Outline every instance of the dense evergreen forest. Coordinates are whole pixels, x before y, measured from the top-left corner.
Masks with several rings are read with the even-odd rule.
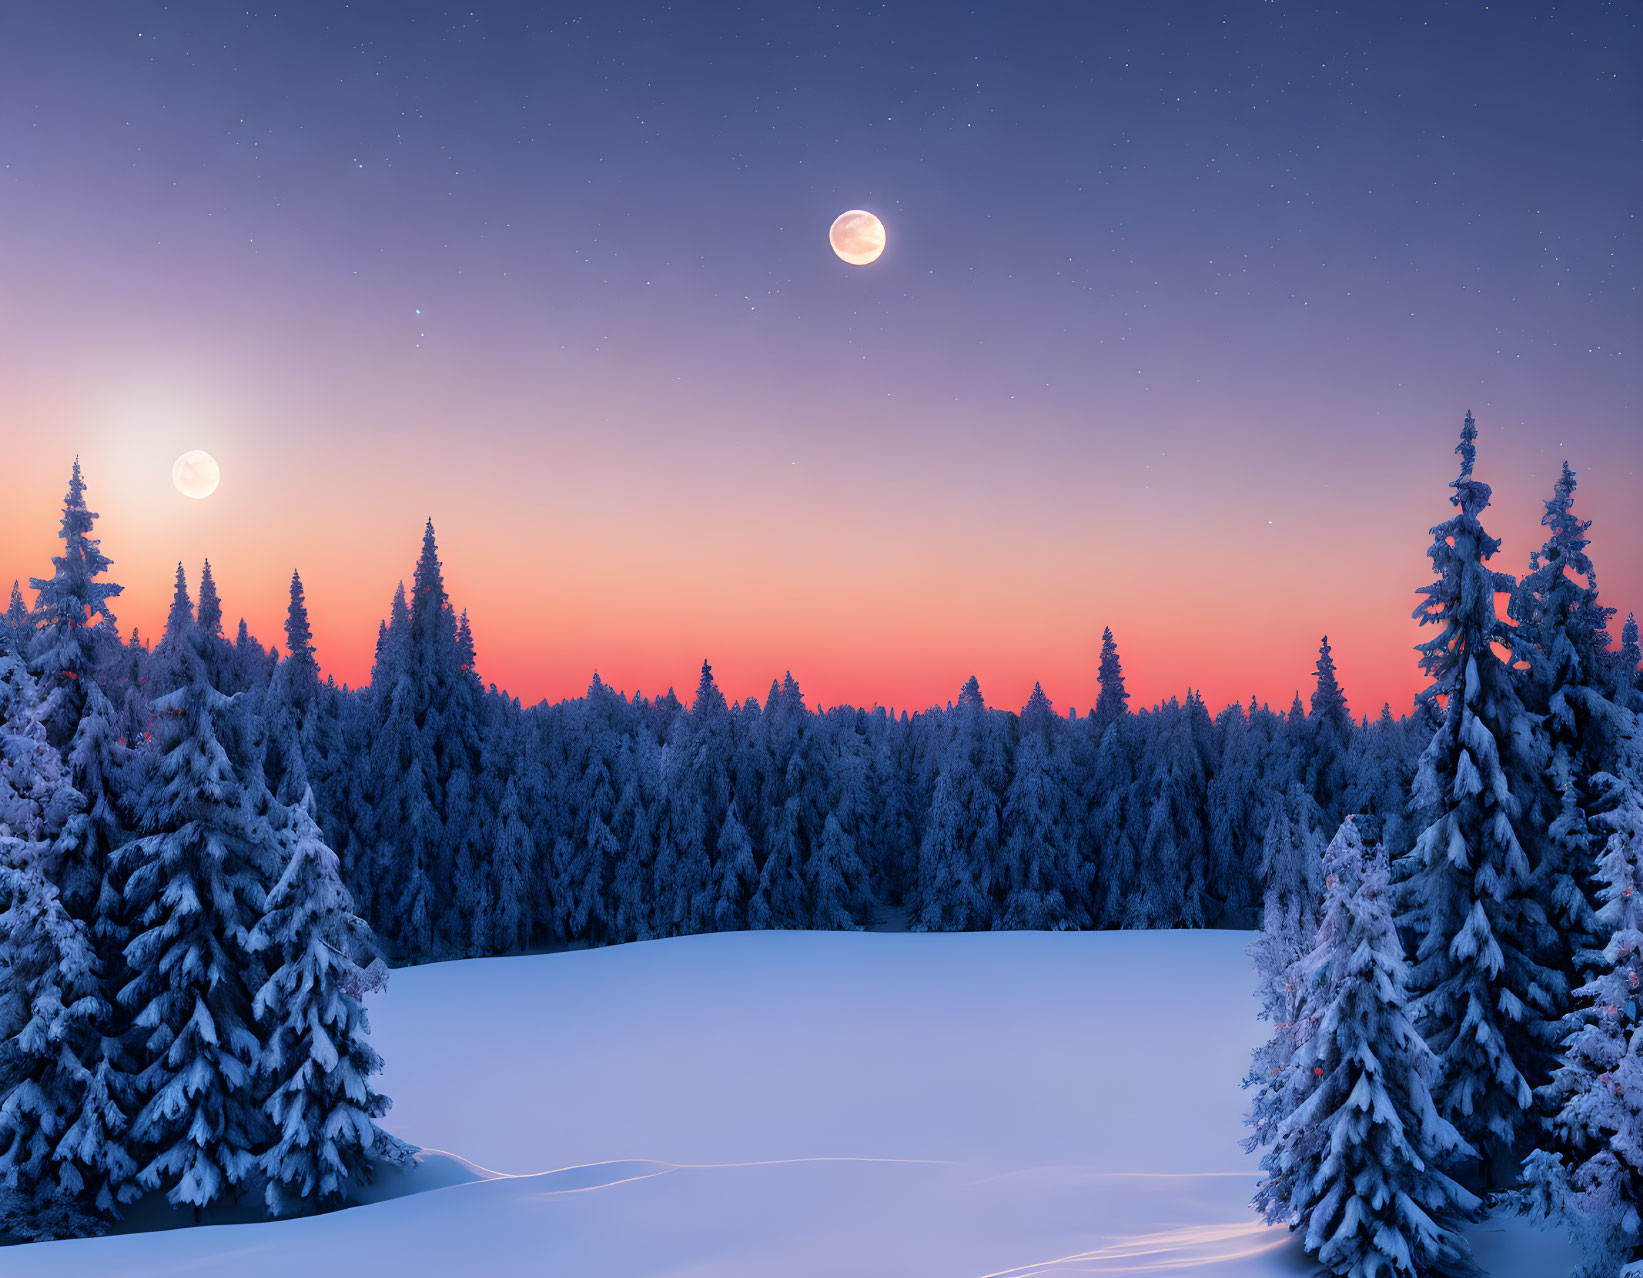
[[[153,643],[116,627],[113,585],[74,463],[52,576],[14,587],[0,627],[0,1159],[11,1229],[42,1235],[94,1227],[144,1190],[198,1207],[257,1184],[274,1212],[341,1202],[377,1160],[405,1152],[374,1123],[383,1112],[361,999],[397,963],[748,928],[859,928],[897,916],[914,930],[1253,927],[1274,1039],[1257,1059],[1254,1148],[1268,1147],[1267,1209],[1277,1219],[1312,1206],[1303,1165],[1317,1133],[1292,1122],[1336,1065],[1308,1035],[1360,974],[1330,967],[1341,937],[1387,966],[1372,985],[1375,1027],[1398,1040],[1406,1088],[1386,1104],[1452,1122],[1403,1161],[1424,1166],[1456,1150],[1490,1168],[1534,1147],[1588,1153],[1591,1140],[1547,1089],[1584,1087],[1560,1062],[1564,1024],[1606,964],[1637,989],[1635,951],[1614,957],[1623,878],[1643,856],[1634,726],[1643,701],[1635,620],[1612,639],[1566,466],[1547,505],[1548,538],[1521,580],[1486,566],[1499,547],[1477,522],[1490,491],[1472,476],[1476,429],[1468,416],[1453,518],[1434,529],[1434,572],[1416,616],[1439,627],[1420,658],[1433,683],[1408,715],[1352,716],[1325,638],[1303,697],[1281,712],[1253,700],[1213,711],[1197,693],[1134,709],[1112,632],[1103,635],[1092,712],[1059,714],[1039,687],[1020,711],[990,707],[973,677],[948,705],[915,713],[809,705],[791,673],[759,699],[728,703],[705,661],[692,698],[624,696],[594,676],[584,697],[528,707],[482,680],[475,635],[446,590],[432,524],[379,629],[370,684],[354,690],[323,677],[295,572],[280,651],[239,627],[231,639],[209,562],[191,583],[181,564],[164,633]],[[1435,1218],[1466,1211],[1470,1193],[1447,1179],[1425,1185]],[[1566,1168],[1540,1163],[1541,1209],[1571,1201]],[[1423,1040],[1407,1041],[1400,992],[1408,984]],[[1510,595],[1510,622],[1494,616],[1495,593]]]
[[[1111,631],[1099,652],[1099,700],[1090,714],[1060,715],[1038,687],[1019,712],[990,707],[973,677],[947,706],[909,714],[843,706],[815,711],[790,673],[763,698],[728,704],[706,662],[688,706],[672,693],[628,698],[594,677],[584,697],[528,707],[481,681],[472,630],[447,595],[431,523],[408,589],[398,589],[379,631],[371,683],[353,690],[320,678],[300,578],[293,574],[282,656],[240,628],[230,640],[209,562],[200,568],[197,604],[182,566],[165,632],[151,648],[135,634],[122,641],[107,618],[93,629],[93,673],[132,776],[151,769],[158,705],[185,683],[192,653],[264,743],[259,766],[271,791],[293,801],[311,786],[319,824],[361,913],[393,960],[412,962],[567,944],[599,944],[720,929],[859,927],[900,908],[914,929],[1252,926],[1262,897],[1263,869],[1286,841],[1323,841],[1347,811],[1374,816],[1400,844],[1404,795],[1429,726],[1414,717],[1353,720],[1325,638],[1309,693],[1281,713],[1254,701],[1213,712],[1195,692],[1147,709],[1132,710]],[[35,648],[38,616],[15,591],[4,643],[16,655]]]

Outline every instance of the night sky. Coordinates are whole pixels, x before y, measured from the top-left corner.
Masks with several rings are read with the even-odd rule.
[[[1633,4],[1493,5],[676,5],[12,4],[0,9],[0,573],[46,573],[69,464],[80,454],[127,628],[160,629],[175,563],[211,558],[230,614],[277,642],[291,568],[304,574],[322,663],[344,680],[365,678],[378,622],[433,516],[453,596],[473,616],[482,675],[529,700],[579,694],[595,669],[623,690],[691,689],[704,655],[736,698],[791,668],[814,704],[944,702],[974,672],[991,702],[1018,707],[1038,678],[1059,707],[1091,704],[1101,626],[1112,625],[1140,700],[1203,688],[1213,705],[1252,694],[1287,705],[1329,633],[1353,710],[1404,709],[1418,684],[1411,619],[1431,526],[1446,517],[1459,420],[1474,410],[1503,569],[1521,572],[1562,459],[1575,465],[1606,602],[1643,609],[1643,224],[1643,11]],[[854,268],[829,251],[828,223],[852,207],[875,211],[889,230],[883,258]],[[224,482],[202,503],[171,488],[171,459],[192,447],[219,458]]]

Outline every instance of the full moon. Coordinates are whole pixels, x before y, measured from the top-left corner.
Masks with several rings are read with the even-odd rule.
[[[829,233],[830,244],[839,258],[852,265],[866,265],[878,259],[884,250],[886,243],[886,230],[878,217],[864,210],[850,210],[838,216],[832,224]]]
[[[186,452],[177,458],[172,467],[172,477],[174,485],[181,494],[194,499],[203,499],[210,496],[218,487],[221,476],[220,469],[215,459],[207,452],[197,449]]]

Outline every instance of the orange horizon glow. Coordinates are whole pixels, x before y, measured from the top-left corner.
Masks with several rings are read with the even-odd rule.
[[[1179,536],[1162,541],[1152,590],[1134,557],[1115,563],[1079,551],[1104,539],[1090,526],[1059,555],[1020,561],[957,522],[929,531],[846,527],[808,547],[792,535],[751,541],[741,520],[706,518],[666,536],[662,514],[625,536],[578,537],[563,520],[506,495],[529,481],[494,477],[498,500],[430,503],[452,604],[470,612],[482,678],[529,704],[582,695],[594,673],[626,694],[691,696],[705,657],[728,698],[764,697],[771,681],[791,669],[813,707],[847,704],[915,711],[950,701],[974,673],[990,706],[1019,709],[1038,680],[1060,711],[1093,706],[1101,628],[1113,627],[1136,708],[1198,689],[1213,709],[1252,697],[1285,711],[1294,693],[1309,697],[1319,638],[1327,632],[1353,715],[1376,715],[1384,701],[1402,715],[1423,683],[1412,648],[1423,636],[1410,617],[1426,567],[1427,528],[1448,510],[1443,471],[1401,495],[1385,548],[1368,538],[1340,537],[1338,570],[1309,589],[1293,588],[1262,537]],[[281,647],[290,571],[300,570],[323,671],[356,688],[367,682],[378,627],[398,581],[410,579],[424,514],[411,497],[317,489],[282,523],[278,513],[304,477],[270,473],[253,448],[227,449],[221,492],[194,502],[170,489],[166,449],[142,466],[118,440],[81,451],[90,504],[122,595],[113,602],[123,636],[135,626],[150,643],[162,631],[179,555],[196,596],[201,559],[211,558],[230,633],[241,615],[261,642]],[[66,474],[40,459],[20,469],[0,521],[3,581],[49,573]],[[1486,526],[1511,533],[1497,565],[1519,568],[1538,539],[1538,498],[1518,492],[1499,494]],[[1635,579],[1637,565],[1606,542],[1599,508],[1592,551],[1601,571],[1616,562]],[[1599,500],[1582,488],[1581,511],[1591,518]],[[1446,450],[1434,441],[1432,467],[1447,467]]]

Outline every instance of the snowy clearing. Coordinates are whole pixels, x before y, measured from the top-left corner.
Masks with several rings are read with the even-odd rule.
[[[708,935],[530,957],[472,960],[401,970],[373,1005],[374,1041],[388,1062],[382,1084],[396,1102],[384,1125],[428,1150],[415,1173],[388,1173],[378,1193],[420,1190],[326,1217],[177,1229],[6,1249],[6,1275],[137,1275],[550,1274],[591,1278],[970,1277],[1180,1272],[1223,1278],[1312,1272],[1288,1231],[1265,1229],[1248,1209],[1255,1161],[1241,1153],[1242,1075],[1261,1032],[1244,932],[1142,932],[911,934],[764,932]],[[1479,1262],[1505,1278],[1546,1278],[1571,1269],[1562,1241],[1512,1221],[1492,1221],[1471,1231]]]

